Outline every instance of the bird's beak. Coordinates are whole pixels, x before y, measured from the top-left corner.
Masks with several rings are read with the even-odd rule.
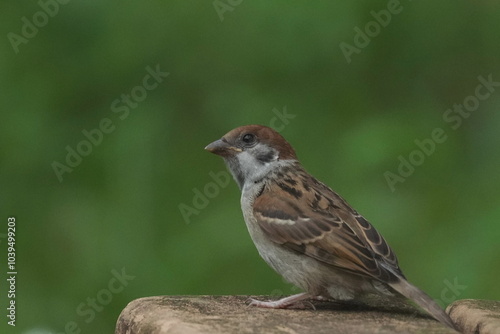
[[[238,152],[241,152],[242,150],[236,147],[232,146],[223,138],[210,143],[207,147],[206,145],[205,150],[209,151],[209,152],[225,157],[223,156],[228,156],[233,155]]]

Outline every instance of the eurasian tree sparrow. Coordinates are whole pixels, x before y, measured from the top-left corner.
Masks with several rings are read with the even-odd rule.
[[[455,329],[451,319],[427,294],[408,282],[399,267],[397,257],[384,239],[367,220],[357,212],[341,197],[327,186],[308,174],[297,159],[294,149],[280,134],[268,127],[257,125],[249,125],[236,128],[207,146],[206,150],[223,157],[228,168],[242,192],[241,199],[242,212],[250,235],[260,255],[269,265],[289,282],[307,291],[275,301],[260,301],[252,299],[250,305],[271,308],[287,308],[307,298],[332,298],[336,300],[352,300],[368,293],[394,296],[394,291],[413,301],[440,322]]]

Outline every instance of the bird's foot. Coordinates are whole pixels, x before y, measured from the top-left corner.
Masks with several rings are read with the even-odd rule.
[[[274,301],[261,301],[251,298],[248,299],[249,304],[247,305],[257,307],[277,309],[292,308],[307,309],[306,305],[304,305],[303,300],[313,297],[307,293],[301,293],[287,297]],[[315,309],[314,305],[308,302],[307,303],[314,309]]]

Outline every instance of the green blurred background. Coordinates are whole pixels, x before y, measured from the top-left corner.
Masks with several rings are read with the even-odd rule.
[[[112,333],[119,312],[134,298],[156,295],[211,294],[292,294],[297,290],[282,281],[259,257],[247,233],[239,207],[239,191],[233,181],[227,186],[212,188],[215,194],[184,220],[179,207],[192,207],[195,194],[214,182],[209,174],[226,170],[221,159],[202,150],[206,145],[236,126],[253,123],[277,126],[297,150],[299,158],[310,172],[336,190],[381,231],[398,255],[406,277],[445,305],[456,298],[500,299],[499,285],[500,185],[500,87],[496,87],[455,130],[442,117],[448,109],[474,95],[480,76],[500,82],[499,4],[492,1],[402,1],[388,24],[377,32],[373,14],[385,10],[391,1],[323,2],[255,1],[152,1],[148,2],[98,1],[71,1],[56,8],[53,1],[44,0],[53,15],[36,14],[43,10],[39,2],[6,0],[0,4],[0,30],[4,37],[0,45],[1,152],[1,221],[0,234],[2,327],[9,333],[63,333],[73,326],[83,333]],[[17,217],[17,327],[6,326],[6,232],[8,216]],[[391,190],[383,173],[397,173],[400,155],[407,159],[418,148],[414,141],[428,139],[435,128],[442,128],[447,136],[414,172]],[[67,147],[86,150],[83,131],[94,131],[103,119],[111,120],[113,128],[70,173],[63,173],[61,183],[53,170],[54,161],[66,165]],[[372,29],[369,43],[350,56],[350,64],[340,49],[341,42],[355,46],[356,27],[364,31],[366,24]],[[22,37],[23,19],[41,24],[36,34],[13,48],[12,33]],[[148,92],[141,87],[149,68],[171,73]],[[108,293],[114,270],[131,276],[119,293]],[[97,304],[93,316],[88,301],[99,297],[107,305]],[[122,102],[122,95],[132,93],[142,101]],[[285,112],[289,115],[282,123],[276,116]],[[455,292],[448,287],[456,281],[460,286]]]

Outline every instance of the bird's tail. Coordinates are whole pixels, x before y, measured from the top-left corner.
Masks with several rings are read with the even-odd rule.
[[[407,298],[413,301],[419,306],[426,311],[433,317],[440,322],[444,324],[453,329],[457,330],[451,319],[439,305],[429,296],[424,292],[407,281],[403,278],[400,278],[398,282],[389,284],[392,288]]]

